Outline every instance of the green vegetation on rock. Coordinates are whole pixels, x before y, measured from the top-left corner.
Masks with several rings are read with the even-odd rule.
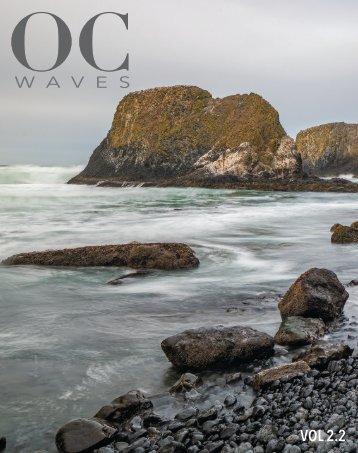
[[[296,142],[297,148],[302,156],[304,170],[317,175],[337,176],[346,173],[358,175],[358,124],[332,123],[315,127],[302,131],[297,135]]]
[[[119,104],[108,136],[94,152],[86,169],[81,173],[80,178],[96,178],[111,177],[130,180],[143,181],[153,179],[159,180],[182,176],[193,170],[194,163],[203,155],[214,150],[220,152],[237,148],[244,143],[249,143],[255,156],[256,161],[264,166],[270,167],[274,165],[275,156],[285,132],[280,123],[277,111],[258,94],[249,94],[229,96],[222,99],[214,99],[208,91],[193,86],[176,86],[150,89],[129,94],[123,98]]]

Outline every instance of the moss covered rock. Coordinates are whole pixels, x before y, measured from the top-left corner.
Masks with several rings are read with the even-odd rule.
[[[358,222],[354,222],[349,226],[345,226],[338,224],[333,225],[331,228],[332,235],[331,239],[332,243],[337,243],[341,244],[350,243],[358,243]]]
[[[358,175],[358,124],[347,124],[342,122],[340,123],[332,123],[310,128],[300,132],[297,136],[296,140],[297,148],[303,159],[303,170],[319,176],[336,176],[342,174],[351,174]]]
[[[150,89],[129,94],[119,103],[109,134],[94,152],[85,170],[70,182],[94,182],[106,178],[113,178],[119,181],[158,181],[176,178],[187,175],[199,168],[196,164],[201,157],[210,153],[221,161],[211,169],[214,174],[226,174],[245,175],[249,171],[251,175],[265,171],[279,177],[300,170],[300,166],[292,149],[292,141],[281,142],[286,135],[276,110],[258,94],[233,95],[220,99],[214,99],[208,91],[192,86],[177,86]],[[226,153],[234,157],[227,169],[223,162]],[[284,154],[288,145],[289,155]]]

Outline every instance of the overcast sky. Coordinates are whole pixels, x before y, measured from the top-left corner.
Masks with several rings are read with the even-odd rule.
[[[256,92],[265,97],[279,112],[282,123],[289,135],[295,136],[298,131],[311,126],[334,121],[358,122],[358,2],[353,0],[130,0],[0,0],[2,11],[0,18],[0,138],[0,164],[22,163],[51,165],[80,164],[85,163],[93,150],[110,128],[116,106],[121,98],[130,91],[152,87],[180,84],[196,85],[209,90],[216,97],[239,93]],[[47,11],[60,16],[72,30],[73,46],[70,56],[60,69],[50,73],[33,73],[25,69],[15,60],[10,47],[11,34],[16,24],[25,16],[36,11]],[[107,75],[90,67],[83,59],[78,49],[78,36],[83,25],[93,16],[104,11],[129,13],[129,33],[114,17],[106,16],[99,19],[95,33],[95,52],[97,60],[104,67],[115,67],[128,50],[130,54],[130,72],[108,73],[108,89],[96,89],[96,76]],[[50,18],[35,16],[29,24],[27,35],[27,51],[31,65],[38,67],[48,66],[55,61],[57,29]],[[14,79],[15,75],[19,77],[36,75],[33,89],[18,89]],[[62,88],[44,88],[51,76],[55,76]],[[130,89],[121,89],[119,77],[130,75]],[[84,76],[83,88],[75,89],[70,78],[72,74],[77,80]]]

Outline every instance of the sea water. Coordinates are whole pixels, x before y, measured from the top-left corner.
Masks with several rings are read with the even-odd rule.
[[[349,224],[357,220],[358,194],[258,192],[238,190],[219,190],[180,188],[103,188],[66,185],[66,181],[77,173],[79,168],[48,168],[23,166],[19,167],[0,167],[0,260],[17,253],[57,248],[142,241],[171,241],[188,243],[202,262],[198,269],[172,272],[156,271],[142,279],[132,279],[119,286],[107,286],[105,282],[124,274],[130,270],[111,268],[55,268],[0,266],[0,436],[7,436],[10,452],[55,451],[54,434],[62,424],[74,418],[93,415],[101,406],[129,390],[138,388],[150,395],[165,391],[178,378],[160,348],[160,342],[168,336],[190,328],[215,325],[246,325],[273,335],[281,323],[276,300],[300,274],[311,267],[323,267],[333,270],[344,284],[358,278],[358,249],[356,245],[334,245],[330,243],[330,227],[335,223]],[[358,288],[352,286],[344,314],[348,320],[329,336],[358,346],[348,322],[358,318]]]

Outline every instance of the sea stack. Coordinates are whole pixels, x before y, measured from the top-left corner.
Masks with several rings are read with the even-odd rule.
[[[127,181],[140,182],[173,182],[185,179],[196,184],[200,179],[218,176],[230,176],[234,178],[287,178],[301,176],[300,155],[296,152],[294,141],[287,136],[280,122],[278,112],[265,100],[257,94],[234,95],[223,98],[213,98],[208,91],[192,86],[175,86],[150,89],[129,94],[119,103],[111,128],[107,136],[93,153],[87,166],[81,173],[69,182],[73,183],[96,184],[104,180],[110,180],[118,183]]]
[[[338,176],[344,174],[349,174],[358,175],[358,124],[348,124],[340,122],[336,123],[326,124],[304,130],[299,133],[296,140],[297,148],[302,157],[304,171],[319,176]]]

